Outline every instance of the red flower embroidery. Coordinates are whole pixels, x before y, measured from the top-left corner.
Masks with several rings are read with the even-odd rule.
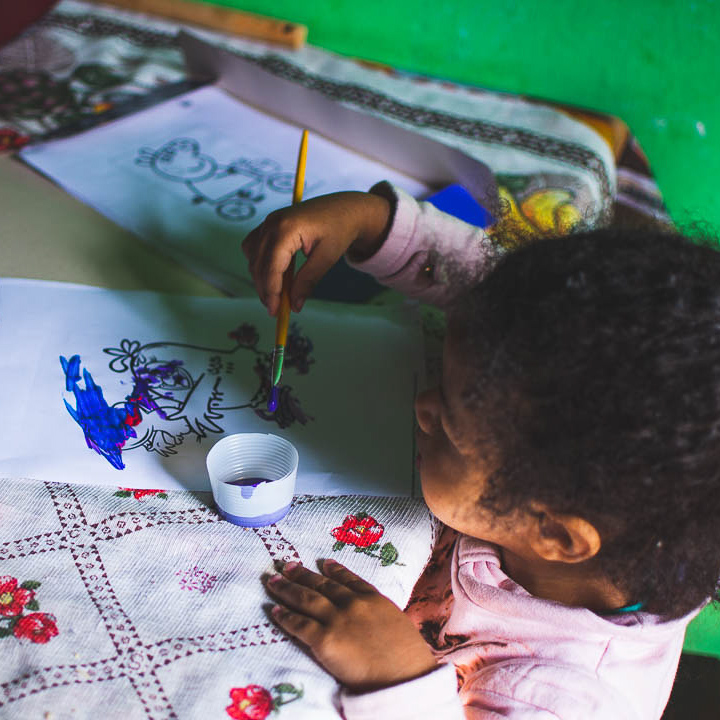
[[[18,587],[18,583],[16,578],[9,576],[0,576],[0,615],[8,617],[20,615],[25,605],[33,600],[35,593],[30,589]]]
[[[59,634],[57,626],[53,616],[45,613],[37,612],[19,618],[13,629],[13,634],[18,638],[27,638],[33,642],[42,644],[46,643],[53,637]]]
[[[362,553],[380,560],[382,567],[394,564],[405,565],[398,561],[399,553],[391,542],[387,542],[380,546],[379,540],[384,532],[384,526],[364,512],[358,512],[353,515],[348,515],[341,526],[333,529],[330,534],[337,539],[333,547],[333,551],[340,551],[348,544],[355,546],[354,551],[358,553]]]
[[[258,685],[251,684],[243,688],[233,688],[230,692],[230,697],[233,703],[226,708],[226,713],[235,720],[264,720],[274,708],[274,702],[270,693],[264,688]]]
[[[339,542],[354,545],[357,547],[364,548],[373,544],[380,539],[384,531],[384,527],[380,524],[371,516],[360,513],[357,515],[347,515],[341,527],[334,528],[331,533]]]
[[[12,129],[8,128],[0,128],[0,151],[19,149],[29,142],[30,138],[27,136],[23,135]]]
[[[164,499],[167,499],[167,491],[163,489],[144,489],[122,488],[122,487],[114,494],[119,497],[128,497],[132,494],[135,499],[139,500],[146,496],[157,496]]]

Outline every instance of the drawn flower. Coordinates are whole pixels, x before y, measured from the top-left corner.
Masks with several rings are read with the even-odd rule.
[[[278,710],[280,706],[296,701],[303,696],[303,689],[294,687],[291,683],[281,683],[272,687],[270,691],[258,685],[252,684],[242,688],[234,688],[229,691],[232,704],[226,707],[227,714],[235,720],[264,720],[272,712]]]
[[[362,548],[368,547],[379,540],[382,536],[385,528],[372,517],[364,513],[357,513],[359,514],[346,516],[342,526],[334,528],[331,533],[340,543],[349,544]]]
[[[251,684],[243,688],[233,688],[230,692],[230,697],[233,703],[226,707],[226,711],[229,716],[235,720],[264,720],[274,709],[274,702],[270,693],[264,688],[258,685]]]
[[[131,494],[135,499],[140,500],[146,496],[156,496],[163,499],[167,499],[168,495],[166,489],[143,489],[123,488],[121,487],[114,495],[118,497],[130,497]]]
[[[22,147],[29,142],[30,137],[22,134],[10,128],[0,128],[0,152],[18,149]]]
[[[16,578],[9,576],[0,576],[0,615],[7,617],[12,617],[21,614],[25,605],[32,602],[35,594],[31,587],[37,587],[40,583],[23,583],[24,587],[22,586],[18,587],[18,583]]]
[[[337,539],[333,546],[333,551],[341,550],[347,544],[355,546],[355,552],[360,552],[380,560],[383,567],[393,564],[404,565],[398,561],[399,553],[391,542],[387,542],[380,546],[379,541],[384,532],[384,527],[373,518],[366,513],[360,512],[353,515],[348,515],[341,526],[334,528],[330,534]]]
[[[257,343],[259,339],[259,334],[255,326],[249,323],[243,323],[228,333],[228,337],[236,341],[241,347],[254,347]]]
[[[26,638],[34,643],[43,644],[47,643],[51,638],[58,635],[59,633],[54,617],[46,613],[36,612],[19,618],[13,629],[13,633],[18,639],[22,638]]]
[[[116,372],[120,372],[128,370],[133,356],[137,353],[140,348],[140,341],[130,341],[128,338],[121,340],[120,348],[104,348],[102,351],[115,357],[109,364],[110,369]]]

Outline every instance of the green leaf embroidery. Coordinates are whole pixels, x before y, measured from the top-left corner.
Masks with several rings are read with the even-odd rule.
[[[20,586],[21,588],[31,590],[37,589],[41,584],[41,582],[29,580],[23,582]]]
[[[346,544],[340,541],[336,541],[332,547],[333,551],[337,551],[342,549],[345,545]]]
[[[0,638],[6,637],[12,635],[12,627],[0,627]]]
[[[25,608],[29,610],[35,611],[39,610],[39,604],[37,600],[34,599],[25,604]]]
[[[273,710],[277,711],[280,706],[293,702],[303,697],[304,692],[302,687],[297,688],[289,683],[281,683],[272,687],[272,692],[278,696],[273,697]],[[283,694],[288,694],[294,696],[286,699]]]
[[[382,566],[387,566],[392,564],[396,562],[398,557],[398,550],[389,542],[382,546],[380,551],[381,563]]]
[[[369,517],[368,513],[367,513],[363,511],[356,514],[355,515],[356,519],[361,520],[366,518]]]
[[[132,492],[128,491],[123,491],[121,490],[114,493],[114,496],[118,497],[122,497],[125,498],[130,496]]]
[[[280,693],[286,693],[288,692],[295,693],[296,691],[295,687],[289,683],[281,683],[272,687],[273,690],[275,690]]]
[[[159,493],[158,492],[157,497],[164,499],[167,499],[168,496],[167,493],[162,492],[164,493]]]

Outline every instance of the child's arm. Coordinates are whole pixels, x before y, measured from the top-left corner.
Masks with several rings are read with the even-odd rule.
[[[485,276],[499,258],[499,253],[489,234],[481,228],[467,223],[439,210],[429,202],[419,202],[400,189],[383,181],[372,188],[371,193],[386,198],[392,207],[392,215],[386,238],[373,255],[367,258],[358,258],[349,253],[347,258],[352,266],[371,274],[379,281],[409,296],[440,306],[447,305],[465,287],[476,283]]]
[[[279,306],[282,277],[292,258],[298,251],[302,251],[308,259],[293,279],[290,301],[292,309],[297,312],[322,276],[348,251],[355,260],[361,261],[373,255],[384,240],[392,212],[390,201],[379,195],[360,192],[342,192],[314,198],[299,204],[270,213],[262,224],[256,228],[246,237],[242,247],[249,261],[249,267],[259,295],[271,315],[275,315]]]
[[[243,246],[258,293],[271,315],[277,313],[283,274],[295,253],[302,250],[309,258],[294,278],[291,293],[291,307],[297,312],[318,281],[345,252],[350,264],[408,295],[436,304],[447,304],[464,285],[478,281],[493,264],[496,254],[488,235],[481,229],[443,213],[427,202],[418,202],[404,192],[381,182],[368,193],[346,192],[323,196],[271,213],[262,224],[248,235]]]

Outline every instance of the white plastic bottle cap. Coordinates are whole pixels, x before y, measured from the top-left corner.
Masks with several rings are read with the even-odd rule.
[[[299,457],[296,448],[288,441],[278,435],[259,433],[241,433],[227,436],[216,443],[208,453],[206,462],[214,499],[220,513],[228,522],[247,527],[257,527],[275,523],[287,514],[293,497]]]

